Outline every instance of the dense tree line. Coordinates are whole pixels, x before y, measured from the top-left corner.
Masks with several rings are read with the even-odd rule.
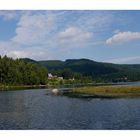
[[[48,73],[47,68],[44,67],[40,65],[27,62],[24,61],[20,59],[17,59],[15,60],[6,56],[2,57],[0,55],[0,84],[17,85],[37,85],[42,84],[40,85],[46,84],[47,76]]]

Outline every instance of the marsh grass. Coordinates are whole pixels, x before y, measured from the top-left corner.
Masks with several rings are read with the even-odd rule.
[[[91,86],[87,87],[76,88],[72,91],[75,92],[77,94],[88,94],[92,95],[96,97],[135,97],[139,96],[140,98],[140,86],[96,86],[98,87],[94,86]]]

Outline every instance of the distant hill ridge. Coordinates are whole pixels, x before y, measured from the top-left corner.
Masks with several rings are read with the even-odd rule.
[[[25,58],[21,60],[23,60],[28,62],[35,63],[42,65],[48,68],[49,71],[60,70],[66,69],[66,68],[71,70],[74,72],[80,73],[84,75],[101,78],[108,79],[122,77],[126,76],[127,77],[131,80],[140,80],[140,64],[116,64],[110,63],[98,62],[88,59],[83,58],[81,59],[68,59],[64,61],[58,60],[49,60],[37,61],[27,58]]]

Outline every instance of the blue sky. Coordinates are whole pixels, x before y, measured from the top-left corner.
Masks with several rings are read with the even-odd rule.
[[[58,10],[60,11],[55,10],[53,11],[0,11],[0,55],[7,55],[14,58],[21,58],[28,57],[37,60],[44,60],[57,59],[61,60],[77,58],[86,58],[91,59],[96,61],[109,62],[113,63],[140,64],[140,11],[94,11],[96,10],[88,11],[72,11],[68,10],[64,11]]]

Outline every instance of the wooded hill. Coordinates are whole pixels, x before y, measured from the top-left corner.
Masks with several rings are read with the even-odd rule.
[[[65,61],[55,60],[37,61],[31,59],[25,58],[26,59],[21,59],[27,62],[30,62],[41,65],[46,67],[50,73],[57,74],[58,76],[62,76],[66,78],[70,78],[74,76],[78,78],[87,77],[92,79],[98,82],[112,82],[131,81],[140,81],[140,64],[115,64],[109,63],[97,62],[92,60],[86,59],[68,59]]]

